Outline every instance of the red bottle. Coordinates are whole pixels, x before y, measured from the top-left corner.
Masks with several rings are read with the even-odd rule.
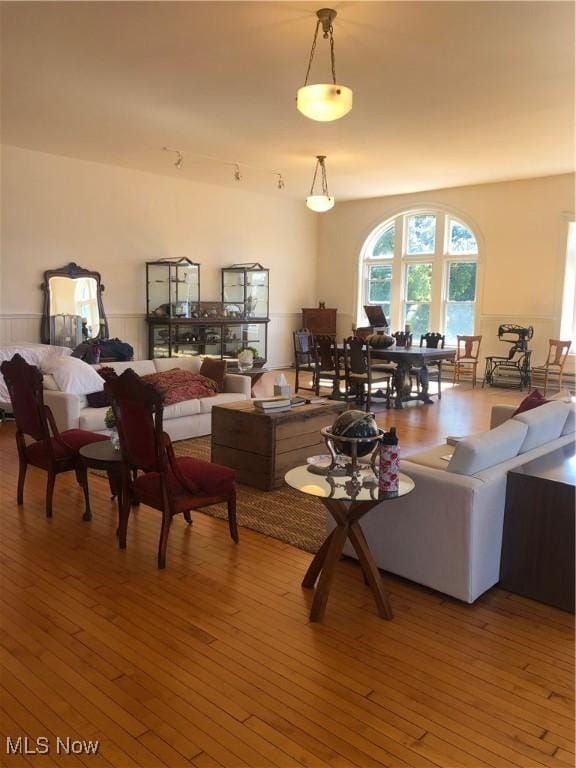
[[[399,465],[399,456],[398,439],[395,427],[391,427],[389,432],[384,433],[380,446],[379,477],[379,492],[386,494],[391,494],[398,491],[400,470]]]

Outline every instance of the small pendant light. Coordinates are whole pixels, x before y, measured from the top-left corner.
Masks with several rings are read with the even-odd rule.
[[[325,165],[326,156],[318,155],[310,193],[306,200],[307,207],[313,211],[318,212],[324,212],[329,210],[334,207],[335,202],[334,198],[329,195],[328,190]],[[314,189],[318,174],[319,168],[321,173],[321,194],[315,194]]]

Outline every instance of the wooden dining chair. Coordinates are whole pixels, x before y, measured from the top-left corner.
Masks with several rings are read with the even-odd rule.
[[[335,390],[343,374],[343,368],[339,353],[335,336],[330,334],[318,334],[314,336],[315,348],[315,381],[316,395],[320,395],[320,386],[321,380],[331,380]]]
[[[300,389],[307,390],[316,391],[316,385],[315,380],[316,368],[314,335],[307,329],[300,329],[293,332],[294,366],[295,364],[295,393]],[[301,372],[311,376],[310,386],[300,386],[299,377]]]
[[[412,343],[412,333],[407,333],[402,331],[398,331],[391,334],[395,339],[397,347],[411,347]]]
[[[0,367],[9,392],[16,425],[16,439],[19,461],[19,470],[17,488],[17,504],[22,505],[24,501],[24,486],[28,466],[31,465],[47,472],[47,480],[45,508],[47,517],[51,519],[53,512],[53,498],[56,476],[64,472],[75,471],[77,479],[84,493],[85,507],[83,520],[91,520],[86,470],[79,454],[80,448],[91,443],[108,440],[107,436],[84,430],[74,429],[59,432],[50,408],[44,404],[43,395],[42,374],[38,368],[26,362],[18,352],[8,361],[4,361]]]
[[[188,457],[176,457],[169,437],[163,430],[163,409],[162,396],[152,384],[144,382],[135,372],[128,368],[120,377],[105,382],[105,389],[110,396],[118,427],[123,463],[123,494],[118,535],[120,548],[125,548],[131,502],[142,503],[163,513],[158,551],[158,568],[165,568],[168,537],[173,517],[181,513],[188,523],[192,522],[190,511],[221,503],[227,503],[229,531],[235,543],[239,541],[236,517],[235,471],[227,467]],[[134,470],[144,472],[133,479],[131,475]]]
[[[475,336],[457,335],[457,349],[454,361],[453,384],[460,381],[460,373],[470,367],[472,374],[472,383],[473,389],[476,385],[477,375],[477,368],[479,360],[479,354],[482,337],[481,335]]]
[[[429,332],[420,336],[419,346],[422,347],[438,349],[444,349],[445,345],[445,336],[436,332]],[[438,391],[438,399],[442,398],[441,384],[442,368],[442,360],[432,361],[427,365],[428,374],[429,378],[435,377],[437,381]],[[420,369],[413,366],[410,373],[416,383],[416,388],[418,392],[420,381],[419,377]]]
[[[353,398],[360,406],[364,405],[367,412],[371,409],[372,386],[386,383],[386,400],[389,407],[391,391],[391,373],[376,370],[371,363],[371,350],[369,344],[365,341],[356,337],[344,338],[344,357],[346,392],[346,400]]]
[[[549,345],[547,359],[543,365],[532,367],[532,372],[544,372],[544,383],[543,392],[546,396],[549,376],[558,376],[558,388],[562,389],[562,382],[563,372],[571,345],[571,340],[566,340],[548,339]]]

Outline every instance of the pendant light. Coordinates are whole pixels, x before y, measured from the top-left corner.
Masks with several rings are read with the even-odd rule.
[[[325,162],[326,156],[318,155],[310,193],[306,200],[307,207],[313,211],[318,212],[324,212],[329,210],[334,207],[335,202],[334,197],[329,196],[326,175]],[[321,194],[315,193],[314,191],[319,169],[321,174]]]
[[[310,119],[318,121],[332,121],[340,118],[347,114],[352,108],[353,94],[351,88],[336,84],[334,41],[332,23],[337,14],[336,10],[324,8],[315,12],[318,18],[309,59],[304,86],[297,91],[297,107],[300,112]],[[308,80],[317,42],[317,38],[320,25],[322,25],[324,39],[330,39],[330,52],[332,79],[332,83],[324,83],[308,85]]]

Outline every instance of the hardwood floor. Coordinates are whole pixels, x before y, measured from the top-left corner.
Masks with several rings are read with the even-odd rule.
[[[136,768],[246,766],[255,767],[366,768],[385,766],[428,768],[515,768],[565,767],[574,765],[573,616],[494,588],[471,606],[386,574],[383,579],[392,596],[395,618],[389,622],[379,619],[356,562],[340,562],[323,624],[308,623],[311,595],[299,587],[311,555],[243,528],[238,547],[231,542],[225,522],[196,513],[191,529],[176,518],[170,538],[167,570],[157,571],[155,560],[160,515],[143,506],[131,518],[126,552],[116,549],[116,509],[103,478],[89,476],[94,520],[82,523],[82,492],[69,475],[57,478],[53,520],[44,518],[44,474],[30,467],[23,508],[15,506],[17,460],[11,423],[0,427],[2,518],[0,557],[2,563],[0,665],[0,765],[5,766],[75,766]],[[520,401],[519,393],[500,390],[472,391],[465,385],[446,391],[441,403],[378,414],[380,423],[398,426],[403,453],[437,443],[443,435],[468,433],[486,428],[492,403]],[[50,754],[6,755],[6,739],[20,736],[50,738]],[[97,754],[56,754],[56,738],[101,741]]]

